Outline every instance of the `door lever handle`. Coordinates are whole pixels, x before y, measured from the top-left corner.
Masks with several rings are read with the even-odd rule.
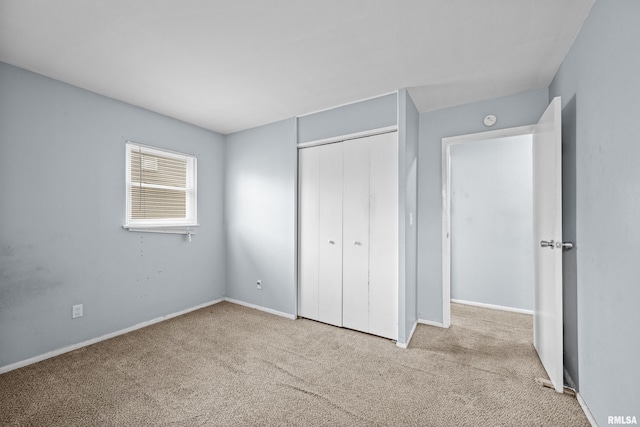
[[[335,241],[333,240],[328,240],[328,242],[329,244],[334,245],[335,243]]]
[[[544,248],[548,247],[552,249],[556,248],[561,249],[559,248],[566,249],[572,249],[574,246],[572,242],[555,242],[554,240],[546,241],[542,240],[541,242],[540,240],[540,246]]]
[[[555,244],[554,240],[546,241],[542,240],[541,242],[540,240],[540,246],[544,248],[547,247],[554,249],[555,245]]]
[[[361,246],[361,242],[357,241],[355,241],[352,243],[356,246]]]

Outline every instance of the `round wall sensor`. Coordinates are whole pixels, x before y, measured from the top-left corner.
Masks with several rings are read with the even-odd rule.
[[[484,125],[488,127],[494,126],[497,121],[497,119],[495,115],[491,114],[492,115],[487,115],[484,119]]]

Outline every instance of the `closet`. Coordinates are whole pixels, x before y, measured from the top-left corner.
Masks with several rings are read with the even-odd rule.
[[[382,134],[299,149],[299,299],[298,314],[303,317],[397,340],[398,328],[398,153],[397,132]]]

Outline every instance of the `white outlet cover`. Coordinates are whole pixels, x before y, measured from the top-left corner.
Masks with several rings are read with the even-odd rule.
[[[81,304],[77,305],[74,305],[72,308],[72,318],[76,318],[84,316],[83,315],[83,305]]]

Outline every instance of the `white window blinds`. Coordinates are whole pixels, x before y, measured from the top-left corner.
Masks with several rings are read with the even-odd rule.
[[[131,142],[126,142],[126,219],[125,228],[177,227],[197,226],[196,162],[195,156],[168,151]]]

